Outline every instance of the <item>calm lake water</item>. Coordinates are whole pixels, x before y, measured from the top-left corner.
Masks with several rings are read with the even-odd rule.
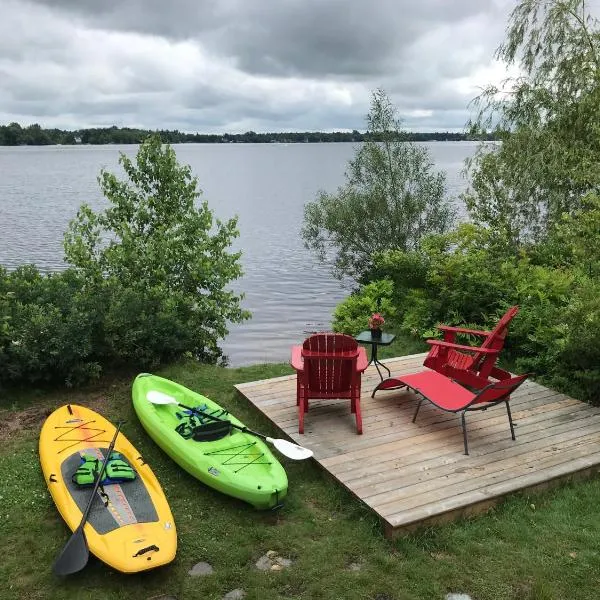
[[[291,345],[302,341],[308,332],[329,329],[333,308],[349,293],[349,289],[331,277],[326,267],[303,248],[300,236],[304,204],[314,199],[320,189],[332,192],[343,182],[346,165],[354,153],[354,144],[329,143],[325,144],[240,144],[174,145],[179,161],[190,165],[215,215],[223,219],[238,214],[240,234],[234,247],[243,250],[244,277],[236,282],[235,289],[245,293],[244,307],[253,313],[252,319],[240,325],[233,325],[222,346],[232,366],[263,362],[283,362],[288,360]],[[0,264],[10,268],[31,262],[45,270],[59,270],[65,267],[63,262],[62,237],[69,221],[84,201],[99,210],[107,204],[99,190],[96,178],[102,166],[118,172],[118,151],[134,156],[137,146],[0,147]],[[446,170],[449,195],[456,197],[466,186],[461,174],[465,159],[475,152],[476,142],[433,142],[426,145],[438,170]]]

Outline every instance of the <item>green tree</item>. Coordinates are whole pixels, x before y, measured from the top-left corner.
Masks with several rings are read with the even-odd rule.
[[[334,194],[320,192],[316,201],[306,204],[302,234],[306,247],[315,251],[322,260],[333,255],[333,273],[338,277],[349,276],[362,281],[371,269],[374,255],[385,250],[409,250],[415,248],[422,237],[429,233],[446,231],[452,222],[453,212],[446,198],[445,173],[432,171],[433,164],[426,149],[406,141],[395,108],[382,89],[373,92],[370,112],[367,117],[367,141],[357,149],[354,159],[350,161],[345,184]]]
[[[11,122],[4,130],[4,139],[3,143],[10,146],[23,144],[23,130],[19,124],[15,122]]]
[[[221,355],[217,342],[228,333],[227,322],[240,322],[250,315],[239,306],[242,298],[228,289],[229,283],[241,276],[240,252],[230,252],[231,242],[238,234],[236,217],[224,222],[214,219],[206,201],[196,202],[201,193],[189,167],[178,164],[174,150],[168,145],[163,147],[158,135],[147,139],[140,147],[134,161],[121,153],[120,161],[128,180],[122,180],[104,170],[99,178],[100,187],[111,206],[98,214],[84,204],[67,230],[64,243],[66,258],[83,278],[88,291],[97,299],[98,322],[107,355],[143,363],[154,363],[189,352],[199,359],[213,361]]]
[[[483,146],[468,166],[472,176],[471,186],[464,198],[473,220],[502,232],[515,243],[542,239],[564,213],[572,213],[581,207],[584,195],[600,190],[600,36],[597,20],[591,16],[584,0],[521,0],[511,14],[506,41],[497,49],[497,58],[519,69],[521,75],[507,80],[501,89],[490,85],[476,101],[477,113],[473,123],[473,131],[494,127],[503,141],[499,146]]]

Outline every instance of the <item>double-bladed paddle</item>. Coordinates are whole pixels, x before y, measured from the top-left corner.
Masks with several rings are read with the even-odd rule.
[[[96,497],[99,486],[104,474],[108,460],[114,448],[122,423],[118,422],[114,436],[109,446],[107,454],[105,458],[102,462],[102,467],[99,473],[85,509],[82,516],[81,522],[68,541],[53,565],[53,572],[59,576],[66,576],[78,572],[86,566],[89,558],[89,550],[84,530],[84,526],[87,521],[91,508]]]
[[[312,450],[303,447],[283,439],[274,439],[260,433],[251,430],[244,426],[238,425],[228,420],[221,419],[199,409],[187,406],[178,402],[174,397],[156,390],[150,390],[146,395],[147,400],[153,404],[162,405],[172,404],[193,412],[201,416],[206,417],[214,421],[230,423],[232,427],[260,438],[271,444],[280,452],[284,455],[294,460],[302,460],[310,458],[313,454]]]

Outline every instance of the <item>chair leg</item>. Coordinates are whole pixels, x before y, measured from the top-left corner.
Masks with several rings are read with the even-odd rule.
[[[360,397],[358,397],[353,400],[354,405],[357,429],[357,434],[360,434],[359,435],[363,433],[362,428],[362,417],[360,407]]]
[[[464,453],[465,455],[469,455],[468,448],[467,431],[466,426],[466,411],[463,411],[461,417],[462,427],[463,433],[464,449]]]
[[[304,396],[301,392],[297,397],[298,408],[299,430],[299,434],[304,434],[304,415],[306,411],[305,404],[305,400]]]
[[[516,440],[512,418],[508,400],[505,401],[508,416],[511,433],[512,439],[513,441]]]
[[[413,424],[415,422],[421,405],[423,401],[423,398],[421,398],[418,403],[417,406],[417,407],[412,420]]]

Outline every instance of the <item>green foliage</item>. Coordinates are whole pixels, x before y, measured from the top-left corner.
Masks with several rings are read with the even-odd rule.
[[[63,144],[141,144],[149,135],[158,134],[164,143],[313,143],[336,142],[363,142],[367,134],[358,131],[310,132],[273,132],[259,133],[252,131],[236,134],[216,134],[188,133],[175,130],[162,130],[154,132],[147,130],[125,127],[90,128],[71,131],[56,129],[43,129],[37,123],[23,128],[18,122],[0,126],[0,146]],[[413,141],[460,141],[472,139],[494,139],[493,133],[482,136],[473,136],[463,132],[413,132],[402,135]]]
[[[375,312],[381,313],[385,319],[384,329],[393,327],[397,311],[392,298],[394,285],[390,280],[381,280],[369,283],[340,303],[334,311],[332,327],[334,331],[355,335],[368,328],[368,319]]]
[[[419,251],[411,251],[389,250],[373,256],[373,268],[371,274],[371,279],[375,280],[385,278],[391,279],[394,283],[396,290],[406,290],[417,287],[423,287],[428,269],[428,260],[426,255]]]
[[[582,198],[590,191],[599,190],[600,172],[597,167],[600,147],[600,33],[597,20],[592,18],[584,0],[521,0],[511,14],[506,42],[497,50],[497,57],[508,65],[519,66],[520,76],[509,80],[503,90],[490,85],[477,100],[479,110],[473,127],[480,130],[493,125],[504,133],[502,145],[483,146],[469,165],[472,176],[471,187],[464,197],[473,221],[492,227],[516,243],[526,240],[542,240],[565,213],[571,213],[582,206]]]
[[[542,243],[531,249],[533,260],[543,264],[548,264],[553,266],[579,270],[591,277],[600,275],[600,197],[596,194],[588,194],[583,198],[581,207],[572,214],[564,213],[549,237]]]
[[[120,365],[150,367],[186,354],[205,362],[216,362],[222,354],[217,341],[227,335],[227,322],[240,322],[250,315],[240,307],[241,297],[228,290],[228,284],[241,275],[240,252],[228,252],[232,239],[238,235],[236,218],[223,223],[214,219],[206,201],[196,202],[200,194],[188,166],[179,166],[173,150],[154,136],[141,146],[134,162],[122,154],[120,161],[127,176],[123,181],[105,171],[98,180],[110,206],[98,214],[83,204],[65,235],[65,257],[74,266],[61,273],[43,275],[33,267],[23,267],[11,273],[0,268],[0,380],[13,382],[56,379],[76,383],[98,375],[103,365]]]
[[[446,231],[452,222],[453,213],[445,196],[445,175],[441,172],[435,173],[427,150],[404,140],[395,109],[383,91],[378,90],[373,95],[370,113],[367,117],[368,139],[357,151],[354,159],[350,161],[346,184],[338,189],[336,194],[321,192],[316,201],[306,204],[302,234],[306,247],[314,251],[323,260],[333,257],[333,272],[336,277],[350,276],[358,281],[370,278],[374,255],[387,250],[405,250],[414,249],[422,237],[428,233]]]
[[[534,371],[539,379],[577,397],[600,403],[600,169],[600,30],[583,0],[521,0],[511,14],[506,41],[497,51],[497,58],[520,69],[520,77],[508,80],[507,88],[488,87],[476,101],[479,111],[472,126],[473,134],[494,126],[502,145],[483,145],[467,166],[472,178],[464,198],[472,220],[452,232],[418,237],[414,243],[393,248],[363,246],[362,280],[385,279],[393,282],[392,301],[396,308],[399,331],[422,336],[434,335],[436,322],[491,327],[509,305],[518,304],[521,310],[513,322],[503,355],[522,371]],[[341,212],[335,217],[341,220],[347,216]]]
[[[82,281],[72,269],[58,274],[42,275],[32,266],[23,266],[10,273],[0,267],[0,314],[3,320],[0,329],[0,383],[23,381],[33,382],[42,380],[61,379],[69,385],[97,376],[100,369],[92,354],[93,332],[95,318],[94,305],[95,299],[82,293]]]
[[[519,371],[533,371],[543,381],[577,397],[600,403],[600,280],[597,275],[600,269],[596,225],[600,216],[600,203],[596,197],[586,199],[587,206],[574,216],[565,216],[545,247],[523,248],[516,256],[495,237],[493,231],[466,223],[453,233],[427,238],[421,245],[421,253],[391,253],[383,256],[378,262],[380,273],[388,266],[391,280],[397,281],[392,292],[392,301],[397,309],[397,322],[400,330],[415,335],[430,336],[435,333],[435,325],[440,322],[490,328],[509,306],[517,303],[521,309],[511,326],[502,357],[515,361]],[[402,273],[419,272],[419,277],[411,279],[410,290],[402,282]],[[420,276],[426,264],[426,276]]]
[[[189,167],[179,165],[174,151],[169,146],[161,147],[160,137],[150,137],[140,148],[134,162],[121,153],[120,162],[129,180],[121,181],[113,174],[103,171],[99,180],[103,193],[111,204],[103,213],[95,213],[84,204],[65,235],[66,258],[90,287],[90,292],[105,298],[106,311],[104,329],[110,353],[124,360],[138,360],[142,364],[151,364],[189,352],[199,360],[214,361],[221,355],[216,341],[227,334],[227,322],[240,322],[250,315],[240,307],[241,298],[227,289],[228,284],[241,275],[240,254],[228,252],[231,242],[238,235],[236,218],[224,223],[214,219],[206,201],[195,204],[200,194]]]

